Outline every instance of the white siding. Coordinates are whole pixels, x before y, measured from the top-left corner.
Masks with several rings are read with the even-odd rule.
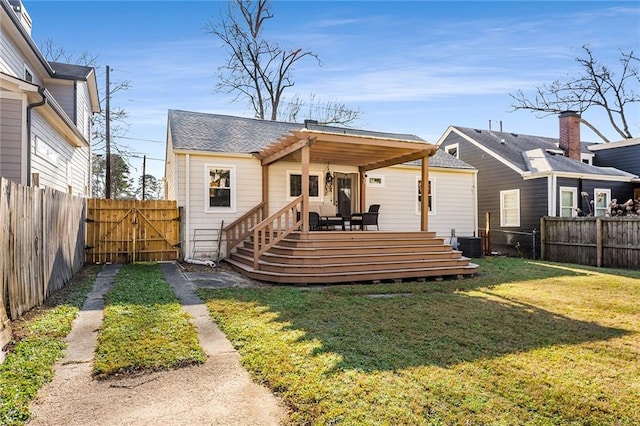
[[[168,199],[177,199],[179,206],[184,208],[184,226],[183,244],[185,256],[192,257],[194,229],[220,230],[222,220],[227,225],[260,203],[262,187],[261,167],[258,160],[250,156],[229,155],[173,154],[170,148],[167,154],[168,162],[166,172]],[[430,177],[434,182],[435,213],[429,215],[429,231],[435,231],[438,236],[449,237],[453,228],[458,236],[472,236],[476,233],[475,182],[475,172],[466,170],[430,168]],[[385,187],[367,187],[367,205],[381,204],[379,223],[381,230],[404,231],[420,231],[420,217],[416,207],[417,195],[417,181],[421,172],[420,167],[396,166],[370,172],[384,177]],[[236,212],[208,212],[204,209],[208,189],[205,185],[205,165],[234,166],[236,171]],[[271,215],[287,203],[287,171],[300,172],[300,163],[278,162],[269,168],[269,210]],[[357,168],[348,166],[331,166],[331,172],[357,173]],[[332,194],[324,194],[324,182],[321,182],[321,204],[332,205]],[[310,171],[324,174],[327,165],[311,164]],[[319,203],[312,203],[309,209],[319,211]]]
[[[4,27],[2,27],[0,31],[0,52],[3,52],[0,56],[0,71],[6,74],[14,76],[22,79],[24,75],[24,61],[22,56],[18,50],[16,49],[13,41],[9,36]]]
[[[74,148],[52,128],[50,124],[38,113],[37,108],[33,108],[32,113],[32,173],[39,173],[39,182],[41,187],[49,187],[62,192],[68,192],[69,183],[67,163],[71,168],[71,187],[74,195],[86,195],[89,166],[89,151],[88,147]],[[54,151],[56,155],[46,156],[38,148],[36,138],[38,138]]]
[[[455,229],[458,236],[473,236],[476,230],[475,215],[474,173],[465,170],[430,168],[429,173],[429,179],[433,181],[433,212],[428,215],[428,230],[435,232],[438,236],[447,237],[451,235],[451,229]],[[413,167],[407,166],[394,166],[370,172],[374,175],[384,176],[385,187],[367,187],[366,192],[367,206],[374,204],[380,204],[379,224],[381,230],[400,231],[420,231],[420,216],[417,206],[417,182],[421,173],[420,166]]]

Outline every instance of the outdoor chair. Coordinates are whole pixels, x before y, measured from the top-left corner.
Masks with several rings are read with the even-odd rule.
[[[312,231],[321,230],[321,221],[319,213],[311,211],[309,213],[309,229]],[[301,217],[300,211],[296,213],[297,220],[300,220],[300,215]]]
[[[350,222],[352,226],[360,226],[360,230],[366,230],[369,225],[373,226],[374,224],[379,231],[378,219],[380,206],[379,204],[372,204],[367,212],[361,213],[355,213],[351,216],[351,220]]]

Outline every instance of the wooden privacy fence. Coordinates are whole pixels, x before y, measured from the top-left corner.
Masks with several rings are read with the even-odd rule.
[[[85,200],[47,188],[26,187],[2,178],[0,182],[0,246],[2,250],[0,257],[0,335],[8,319],[16,319],[31,308],[41,305],[50,294],[64,286],[83,267]]]
[[[141,261],[162,261],[178,259],[180,244],[179,228],[180,224],[180,218],[177,201],[161,200],[133,200],[89,199],[87,212],[86,247],[85,261],[89,263],[125,263]]]
[[[603,267],[634,269],[640,269],[640,217],[626,217],[598,218],[590,217],[570,218],[542,217],[541,222],[541,258],[545,260]]]

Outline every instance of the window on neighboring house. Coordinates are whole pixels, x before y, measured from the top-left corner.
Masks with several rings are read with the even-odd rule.
[[[33,74],[30,69],[27,68],[25,64],[24,73],[24,80],[29,82],[33,82]]]
[[[435,199],[434,201],[435,184],[433,179],[429,179],[428,186],[428,194],[427,198],[428,202],[428,210],[429,214],[435,214]],[[421,210],[422,196],[422,180],[417,178],[417,193],[416,214],[420,214]]]
[[[573,217],[577,215],[577,188],[569,187],[560,187],[560,217]]]
[[[207,195],[205,211],[235,211],[235,167],[231,166],[211,165],[205,165]]]
[[[599,189],[595,188],[594,191],[594,212],[596,217],[603,217],[608,216],[609,212],[609,206],[611,198],[611,189]]]
[[[500,221],[502,227],[520,227],[520,192],[518,188],[514,190],[510,190],[500,191]]]
[[[459,158],[459,144],[455,143],[457,144],[447,145],[444,148],[445,152],[446,152],[451,155],[457,157],[455,158]]]
[[[302,177],[301,173],[295,172],[287,172],[288,176],[288,192],[287,196],[289,200],[302,195]],[[309,177],[309,196],[311,201],[322,201],[320,192],[321,182],[321,173],[310,172]]]

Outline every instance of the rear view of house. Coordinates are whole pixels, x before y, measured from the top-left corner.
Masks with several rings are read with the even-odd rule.
[[[31,19],[20,0],[0,0],[0,122],[0,175],[21,184],[47,187],[76,195],[89,196],[91,121],[92,115],[100,111],[95,71],[90,67],[47,61],[31,37]]]
[[[474,236],[476,232],[475,188],[476,170],[462,161],[439,150],[416,136],[328,126],[314,122],[290,123],[185,111],[169,110],[168,121],[165,190],[166,198],[177,200],[182,210],[182,249],[185,258],[224,258],[241,268],[244,259],[254,267],[246,272],[262,279],[284,282],[341,282],[368,279],[418,277],[474,273],[476,267],[443,243],[454,228],[458,235]],[[272,221],[277,230],[265,232],[268,242],[244,242],[260,226],[269,226]],[[281,238],[286,238],[287,247],[274,248],[270,253],[249,253],[246,247],[255,243],[259,250]],[[364,214],[375,208],[375,221],[365,227]],[[284,260],[306,264],[282,268],[272,263]],[[286,275],[285,270],[313,270],[309,273]],[[377,272],[372,264],[374,258],[380,259]],[[320,253],[329,253],[321,267]],[[437,250],[438,254],[422,254],[422,250]],[[405,259],[407,263],[391,262],[392,258]],[[334,264],[354,259],[350,265]],[[279,271],[268,275],[268,267]],[[318,232],[333,229],[343,232]],[[306,246],[298,250],[291,248],[301,245]]]

